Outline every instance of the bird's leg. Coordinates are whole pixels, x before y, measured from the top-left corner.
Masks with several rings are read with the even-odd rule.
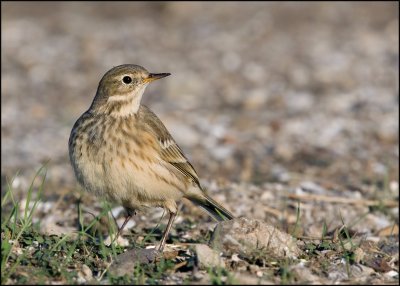
[[[167,238],[171,228],[174,220],[176,216],[176,213],[170,212],[169,213],[170,215],[168,223],[163,235],[161,239],[158,251],[161,252],[163,251],[166,241]]]
[[[120,228],[119,228],[115,238],[114,238],[113,242],[116,241],[122,232],[124,228],[128,222],[136,213],[136,211],[128,209],[127,211],[127,215],[125,219],[125,220]]]

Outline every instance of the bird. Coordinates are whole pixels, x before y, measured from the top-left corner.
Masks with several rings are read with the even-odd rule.
[[[201,208],[218,222],[234,219],[234,215],[219,203],[210,197],[201,185],[196,171],[163,123],[151,109],[141,103],[142,96],[147,86],[152,82],[170,75],[170,73],[151,73],[141,66],[133,64],[123,64],[112,68],[104,74],[99,83],[93,100],[88,110],[77,119],[71,131],[68,144],[70,161],[76,178],[79,183],[84,189],[98,198],[102,197],[106,200],[123,206],[127,214],[122,225],[118,230],[116,237],[118,237],[127,223],[137,212],[153,207],[163,208],[169,215],[168,222],[159,244],[158,251],[163,252],[169,233],[178,210],[177,203],[185,198]]]

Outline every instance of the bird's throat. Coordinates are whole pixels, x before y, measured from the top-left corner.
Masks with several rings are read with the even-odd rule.
[[[139,109],[141,100],[146,86],[141,87],[133,93],[125,95],[114,95],[108,98],[106,105],[107,105],[107,112],[110,116],[117,117],[125,117],[130,116],[137,113]]]

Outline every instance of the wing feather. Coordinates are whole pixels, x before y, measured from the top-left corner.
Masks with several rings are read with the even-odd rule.
[[[166,162],[177,170],[187,178],[197,184],[201,189],[198,176],[195,170],[173,138],[159,118],[153,113],[150,109],[143,105],[140,106],[139,112],[140,116],[142,116],[151,132],[157,137],[159,144],[160,148],[160,155],[162,160]]]

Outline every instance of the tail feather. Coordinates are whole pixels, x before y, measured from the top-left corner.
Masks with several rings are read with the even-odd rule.
[[[188,197],[188,199],[192,201],[195,205],[197,205],[206,211],[211,217],[217,221],[225,221],[230,220],[234,218],[233,214],[207,195],[203,194],[201,197],[199,196]]]

